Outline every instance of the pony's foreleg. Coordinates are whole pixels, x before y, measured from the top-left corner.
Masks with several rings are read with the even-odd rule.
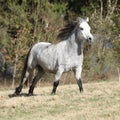
[[[30,73],[30,71],[28,70],[26,70],[25,75],[21,81],[20,85],[18,85],[20,86],[16,88],[15,93],[17,95],[19,95],[23,87],[23,86],[27,79]]]
[[[43,69],[39,66],[38,67],[38,72],[36,76],[34,78],[32,82],[32,85],[30,86],[28,95],[33,95],[34,88],[38,81],[42,76],[44,73]]]
[[[61,76],[63,72],[63,69],[59,69],[56,73],[55,75],[55,79],[53,85],[53,89],[51,94],[55,95],[56,94],[56,90],[59,84],[59,81]]]
[[[81,66],[77,68],[76,67],[74,71],[76,80],[79,87],[80,92],[83,92],[82,80],[81,79],[82,66]]]

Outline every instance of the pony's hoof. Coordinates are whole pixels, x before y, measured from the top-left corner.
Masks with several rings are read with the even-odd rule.
[[[28,93],[27,97],[28,96],[34,96],[33,93]]]
[[[83,88],[80,88],[80,93],[83,93]]]
[[[56,93],[54,92],[52,92],[51,95],[56,95]]]
[[[27,96],[39,96],[37,94],[29,93],[28,92]]]

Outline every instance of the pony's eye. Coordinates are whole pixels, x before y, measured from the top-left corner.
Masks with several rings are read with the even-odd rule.
[[[80,29],[81,30],[83,30],[82,26]]]

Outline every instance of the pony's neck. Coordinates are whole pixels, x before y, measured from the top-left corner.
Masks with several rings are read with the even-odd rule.
[[[68,48],[70,53],[71,52],[75,54],[77,53],[77,55],[81,55],[83,50],[82,51],[82,46],[81,42],[78,38],[75,33],[73,33],[68,40],[68,45],[69,43]]]

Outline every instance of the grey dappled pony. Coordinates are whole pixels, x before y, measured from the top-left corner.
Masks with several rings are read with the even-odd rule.
[[[16,88],[14,95],[19,95],[22,89],[25,82],[27,81],[28,77],[32,77],[33,70],[37,67],[38,69],[37,73],[32,82],[32,84],[30,87],[28,95],[33,95],[33,91],[36,84],[40,78],[41,78],[45,71],[51,72],[55,74],[55,77],[53,87],[52,94],[55,94],[56,92],[57,86],[59,85],[59,81],[62,74],[70,70],[73,70],[77,82],[81,93],[83,90],[81,76],[82,67],[83,61],[83,52],[82,45],[83,41],[93,41],[93,36],[90,32],[91,29],[89,25],[88,24],[89,19],[83,19],[79,17],[78,16],[77,20],[70,23],[64,26],[64,28],[60,30],[60,33],[59,33],[57,38],[61,40],[61,41],[56,44],[52,44],[48,42],[41,42],[34,45],[33,46],[29,51],[25,62],[23,71],[22,75],[22,79],[20,83],[19,87]]]

